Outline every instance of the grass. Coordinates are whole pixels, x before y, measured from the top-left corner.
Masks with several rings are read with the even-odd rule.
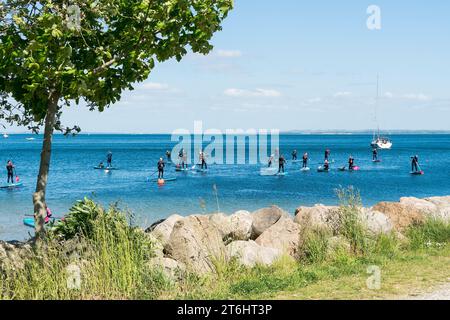
[[[0,299],[320,299],[373,299],[390,298],[422,290],[450,279],[450,224],[430,219],[423,224],[411,226],[405,233],[406,238],[399,239],[395,234],[372,235],[366,232],[355,213],[358,207],[359,196],[347,190],[344,195],[334,230],[309,229],[305,231],[301,241],[298,260],[285,256],[271,266],[243,267],[234,260],[219,259],[214,261],[216,273],[208,275],[187,274],[179,281],[173,281],[149,264],[154,252],[154,244],[142,231],[131,226],[128,217],[114,206],[106,210],[86,199],[73,207],[64,225],[59,225],[50,231],[46,241],[34,247],[22,265],[15,268],[0,267]],[[369,276],[366,269],[370,266],[378,266],[381,271],[381,290],[369,290],[365,282]],[[78,288],[74,287],[79,272],[81,282]],[[330,236],[339,241],[332,243]]]

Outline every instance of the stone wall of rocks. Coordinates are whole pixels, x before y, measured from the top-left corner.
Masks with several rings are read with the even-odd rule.
[[[332,235],[336,231],[339,215],[339,207],[317,205],[313,207],[299,207],[293,217],[282,209],[276,206],[260,209],[254,212],[240,211],[228,216],[222,213],[207,215],[196,215],[185,217],[174,215],[153,225],[147,231],[152,238],[159,242],[161,251],[153,261],[154,265],[162,267],[168,274],[173,275],[178,271],[188,270],[201,274],[214,271],[214,264],[216,260],[234,258],[247,267],[259,264],[270,265],[284,254],[296,258],[303,230],[307,228],[315,228],[328,229]],[[370,208],[359,208],[359,219],[371,234],[389,233],[394,232],[400,235],[410,224],[423,222],[428,218],[435,218],[450,222],[450,196],[421,199],[415,198],[401,198],[399,202],[382,202]]]

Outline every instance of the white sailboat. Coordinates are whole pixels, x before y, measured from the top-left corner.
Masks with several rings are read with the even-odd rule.
[[[375,120],[377,124],[377,129],[376,133],[374,130],[373,138],[371,144],[372,148],[385,149],[391,149],[393,145],[392,141],[389,137],[381,135],[377,117],[378,113],[379,99],[379,78],[377,75],[377,90],[376,101]]]
[[[4,133],[3,136],[3,138],[8,139],[9,137],[10,136],[6,133]]]

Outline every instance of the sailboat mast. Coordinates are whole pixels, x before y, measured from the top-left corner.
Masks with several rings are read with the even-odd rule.
[[[375,114],[375,118],[377,126],[377,136],[379,139],[380,135],[380,130],[378,121],[378,117],[379,101],[379,74],[377,74],[377,78],[376,93],[376,99]]]

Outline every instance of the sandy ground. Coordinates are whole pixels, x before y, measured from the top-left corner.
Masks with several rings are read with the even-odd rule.
[[[432,291],[426,293],[414,294],[409,295],[405,297],[404,298],[404,299],[409,300],[450,300],[450,282],[433,289]]]

